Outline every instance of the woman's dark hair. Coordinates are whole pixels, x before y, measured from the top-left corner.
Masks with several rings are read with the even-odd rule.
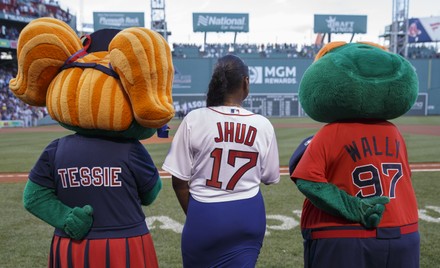
[[[229,54],[218,59],[217,63],[213,72],[209,85],[207,96],[207,106],[219,106],[223,105],[225,100],[225,96],[232,93],[236,90],[241,87],[243,82],[243,78],[249,76],[249,72],[248,67],[239,57]]]

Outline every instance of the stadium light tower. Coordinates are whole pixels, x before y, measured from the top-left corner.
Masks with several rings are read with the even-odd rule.
[[[407,33],[408,25],[408,20],[409,0],[393,0],[393,11],[392,22],[390,32],[390,51],[402,55],[406,57],[408,48],[407,46],[408,42],[408,37]]]
[[[168,31],[167,26],[165,11],[165,0],[151,0],[151,29],[159,33],[164,37],[167,42],[168,40],[168,36],[172,33]]]

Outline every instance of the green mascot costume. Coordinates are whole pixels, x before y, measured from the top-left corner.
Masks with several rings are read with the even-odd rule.
[[[388,52],[382,47],[373,43],[357,43],[331,42],[321,49],[312,65],[306,70],[300,84],[299,100],[306,113],[314,120],[326,123],[314,136],[307,139],[299,146],[292,156],[290,163],[291,177],[301,193],[305,195],[301,219],[301,228],[304,241],[304,267],[419,267],[420,240],[418,229],[418,214],[416,198],[411,181],[411,175],[405,142],[397,127],[388,120],[404,115],[412,106],[418,94],[418,78],[412,65],[405,59],[399,55]]]
[[[65,127],[75,133],[52,141],[44,150],[31,171],[23,195],[24,206],[30,212],[55,228],[49,258],[49,267],[157,267],[158,263],[151,235],[141,206],[150,205],[158,195],[162,185],[158,171],[146,149],[138,140],[149,138],[159,129],[166,128],[166,124],[174,115],[171,96],[173,73],[170,48],[161,35],[146,28],[136,27],[119,30],[103,29],[80,39],[67,23],[53,18],[39,18],[29,23],[20,34],[17,47],[18,69],[17,77],[10,80],[10,88],[17,97],[30,105],[46,106],[51,117]]]

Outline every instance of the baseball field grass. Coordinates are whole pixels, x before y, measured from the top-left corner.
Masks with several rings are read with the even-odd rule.
[[[25,183],[26,174],[21,174],[21,179],[0,183],[0,268],[19,267],[46,267],[49,246],[54,229],[24,210],[22,203],[22,193]],[[301,207],[304,198],[287,176],[283,175],[279,184],[261,187],[265,200],[267,216],[267,231],[257,267],[303,267],[302,255],[303,251],[299,224]],[[182,267],[180,252],[180,236],[185,218],[175,197],[169,179],[163,178],[163,188],[155,202],[150,206],[144,208],[156,248],[160,266],[166,268]],[[440,262],[440,200],[437,189],[440,189],[440,171],[419,171],[413,172],[412,178],[418,202],[419,210],[421,242],[421,267],[437,267]],[[27,173],[31,168],[47,144],[54,139],[72,133],[66,130],[58,129],[35,128],[24,131],[6,131],[0,128],[0,176],[14,176],[9,173]],[[405,117],[393,120],[402,132],[407,144],[410,163],[431,163],[440,162],[440,116],[430,116],[428,117]],[[291,154],[302,139],[315,133],[322,125],[307,118],[271,118],[276,131],[280,154],[280,165],[287,166]],[[150,153],[156,165],[160,168],[170,145],[169,143],[156,143],[146,142],[145,146]],[[169,124],[171,128],[170,134],[173,135],[180,122],[179,120],[172,120]]]

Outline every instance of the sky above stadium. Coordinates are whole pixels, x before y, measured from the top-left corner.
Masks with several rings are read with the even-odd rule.
[[[165,0],[166,20],[168,24],[168,30],[173,33],[168,39],[170,43],[188,43],[203,44],[204,34],[199,32],[193,33],[192,13],[249,13],[249,33],[238,33],[236,43],[266,44],[271,43],[286,43],[309,44],[315,41],[316,36],[313,32],[314,14],[355,15],[367,15],[367,34],[356,34],[353,41],[369,41],[383,43],[383,39],[379,37],[384,31],[385,26],[392,23],[392,0],[375,0],[361,1],[349,0],[345,1],[337,0],[207,0]],[[84,23],[93,23],[93,12],[145,12],[145,27],[150,28],[150,0],[95,0],[91,1],[81,0],[59,0],[60,5],[64,8],[68,7],[71,12],[77,15],[78,19]],[[421,17],[440,16],[440,2],[436,0],[409,0],[409,17]],[[208,33],[206,42],[211,43],[232,43],[234,39],[234,33]],[[351,35],[333,34],[332,41],[350,41]]]

